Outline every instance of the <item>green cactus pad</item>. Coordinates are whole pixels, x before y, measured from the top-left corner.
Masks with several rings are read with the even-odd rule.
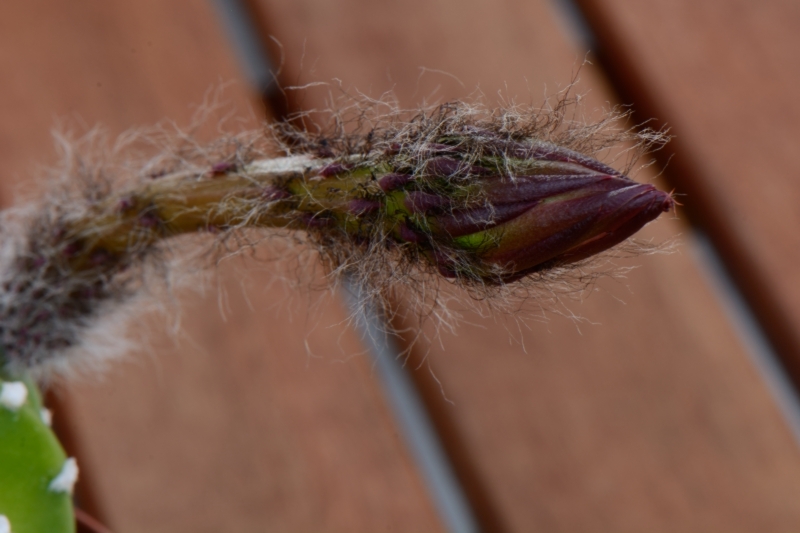
[[[10,523],[12,533],[75,533],[75,524],[71,494],[49,490],[49,485],[61,471],[67,459],[66,455],[54,433],[43,420],[41,400],[36,386],[26,379],[28,394],[25,403],[16,410],[0,405],[0,514],[6,517]]]

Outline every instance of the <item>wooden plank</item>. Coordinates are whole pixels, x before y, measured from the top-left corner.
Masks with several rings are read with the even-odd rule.
[[[570,308],[600,325],[580,325],[558,316],[513,334],[501,323],[470,314],[456,335],[417,349],[417,379],[486,530],[741,531],[790,529],[800,518],[800,458],[797,446],[693,258],[689,245],[681,253],[666,257],[646,257],[623,263],[641,265],[623,285],[604,279],[600,292]],[[505,97],[538,103],[546,84],[552,92],[569,81],[585,53],[569,44],[547,1],[466,2],[451,0],[411,0],[402,3],[368,0],[344,0],[333,5],[319,0],[254,0],[266,27],[282,44],[284,84],[340,80],[344,88],[356,88],[374,97],[391,88],[404,106],[415,105],[437,84],[439,99],[466,97],[477,85],[490,99],[500,91]],[[578,91],[592,91],[584,100],[588,115],[608,99],[600,74],[586,67]],[[681,221],[667,218],[647,228],[643,235],[663,239],[689,230]],[[295,100],[308,108],[324,106],[324,100],[311,90]],[[420,82],[420,67],[447,72],[425,74]],[[640,172],[638,180],[654,179],[650,172]]]
[[[185,297],[184,336],[177,345],[165,336],[158,318],[136,328],[136,335],[146,339],[146,346],[112,370],[102,383],[93,378],[63,387],[61,409],[54,414],[60,423],[66,416],[82,469],[82,487],[89,483],[100,513],[115,531],[181,532],[286,530],[376,531],[385,529],[430,531],[442,529],[392,420],[370,365],[355,334],[344,324],[345,314],[335,301],[323,300],[310,315],[308,300],[278,283],[267,265],[233,264],[221,266],[214,282],[224,296],[225,319],[220,315],[217,289]],[[0,63],[5,81],[0,87],[0,152],[3,162],[3,190],[7,199],[14,185],[25,181],[37,162],[53,160],[49,131],[57,118],[80,119],[90,126],[99,120],[114,132],[168,118],[185,124],[208,89],[240,75],[215,16],[208,3],[188,0],[134,2],[33,0],[0,4]],[[244,110],[254,98],[241,83],[226,94]]]
[[[637,2],[630,0],[581,0],[598,38],[606,62],[626,96],[643,112],[669,124],[677,138],[665,155],[675,155],[667,175],[686,195],[685,204],[710,233],[795,380],[800,384],[800,286],[793,281],[800,256],[800,236],[795,229],[800,223],[800,183],[797,179],[800,155],[796,149],[800,136],[800,108],[796,96],[800,73],[796,58],[800,43],[800,4],[787,0],[762,3],[717,1]]]

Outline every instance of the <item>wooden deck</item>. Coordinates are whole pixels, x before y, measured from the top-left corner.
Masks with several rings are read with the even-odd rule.
[[[800,456],[797,442],[698,258],[691,221],[709,234],[792,376],[800,380],[800,289],[792,266],[800,253],[800,108],[795,97],[800,79],[800,8],[786,0],[761,6],[741,1],[645,3],[628,0],[579,0],[597,39],[598,60],[580,70],[578,86],[588,118],[624,98],[642,119],[652,117],[671,126],[670,163],[662,177],[651,166],[634,177],[676,190],[686,208],[645,228],[644,235],[662,240],[679,236],[683,244],[675,255],[636,258],[625,264],[640,265],[623,283],[605,279],[591,298],[566,305],[589,321],[580,323],[556,314],[515,331],[514,322],[469,315],[455,334],[413,348],[409,368],[483,531],[777,531],[797,529],[800,519]],[[445,528],[392,413],[370,359],[336,297],[313,304],[273,280],[274,274],[244,263],[221,267],[209,294],[185,296],[182,341],[169,340],[161,324],[137,324],[149,347],[117,366],[100,382],[91,379],[61,387],[55,398],[60,428],[83,470],[78,502],[119,532],[312,531],[439,531]],[[54,160],[50,131],[57,122],[103,124],[113,132],[166,119],[185,123],[209,89],[222,81],[241,79],[226,94],[256,122],[263,113],[211,3],[198,1],[27,0],[0,4],[0,117],[0,150],[4,163],[2,199],[9,206],[16,187],[34,174],[36,164]],[[343,88],[377,96],[392,89],[402,105],[413,106],[432,94],[441,101],[470,96],[478,87],[490,104],[499,97],[537,103],[569,83],[586,56],[551,1],[368,0],[251,0],[248,5],[274,62],[283,56],[282,85],[337,79]],[[326,91],[312,90],[289,100],[290,111],[325,107]],[[218,294],[225,294],[225,317],[219,312]]]

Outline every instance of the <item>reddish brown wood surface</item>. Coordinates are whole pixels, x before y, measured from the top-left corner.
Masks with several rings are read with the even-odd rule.
[[[790,0],[765,2],[719,1],[638,2],[633,0],[581,0],[608,64],[625,95],[647,114],[669,124],[676,138],[669,152],[675,156],[667,175],[687,195],[685,204],[705,224],[797,382],[800,382],[800,285],[795,280],[800,257],[800,208],[800,149],[800,103],[797,98],[800,76],[797,54],[800,47],[800,5]]]
[[[116,532],[317,531],[439,530],[438,520],[385,406],[383,397],[355,334],[342,323],[345,316],[337,302],[327,301],[309,316],[307,299],[281,286],[267,265],[235,264],[251,273],[243,277],[232,265],[223,266],[207,294],[184,297],[184,334],[177,344],[163,336],[164,324],[137,325],[136,336],[145,338],[144,347],[125,362],[116,364],[99,384],[94,377],[62,388],[62,409],[54,414],[61,423],[67,419],[82,469],[81,485],[90,489],[99,512]],[[184,124],[209,88],[241,76],[214,12],[206,1],[79,1],[35,0],[0,4],[0,117],[3,190],[8,201],[15,185],[26,182],[37,163],[53,161],[53,145],[49,132],[60,118],[80,127],[102,122],[114,132],[168,118]],[[227,92],[245,112],[253,98],[241,83]]]
[[[668,257],[639,258],[631,263],[642,265],[625,283],[601,282],[601,291],[570,308],[598,324],[579,324],[554,315],[547,324],[530,323],[520,331],[470,314],[456,335],[417,349],[417,360],[428,356],[416,375],[487,529],[518,531],[743,531],[792,529],[800,519],[800,459],[796,444],[694,261],[690,245],[684,245],[681,252]],[[585,53],[569,45],[550,4],[544,1],[460,2],[449,0],[394,2],[347,0],[333,4],[317,0],[255,0],[267,29],[283,44],[285,85],[339,79],[343,85],[376,96],[392,88],[403,105],[415,105],[437,85],[440,100],[468,95],[478,85],[491,101],[498,94],[536,103],[569,81]],[[592,92],[583,100],[588,115],[608,99],[601,78],[590,68],[585,68],[579,90]],[[688,231],[681,222],[667,217],[643,233],[661,240]],[[313,108],[326,104],[318,92],[310,91],[295,97],[295,105]],[[641,172],[638,180],[652,180],[652,173]],[[448,72],[420,75],[423,68]],[[525,347],[510,339],[521,337]]]

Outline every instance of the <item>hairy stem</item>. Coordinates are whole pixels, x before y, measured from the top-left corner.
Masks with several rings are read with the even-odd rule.
[[[77,217],[66,221],[62,242],[69,243],[70,267],[79,270],[146,248],[165,238],[192,232],[221,230],[234,227],[289,227],[299,224],[297,213],[313,214],[323,209],[337,208],[336,199],[329,194],[331,187],[318,175],[328,162],[299,156],[256,161],[241,168],[220,166],[201,176],[185,171],[159,177],[138,187],[118,193],[92,206]],[[337,180],[338,189],[356,184]]]

